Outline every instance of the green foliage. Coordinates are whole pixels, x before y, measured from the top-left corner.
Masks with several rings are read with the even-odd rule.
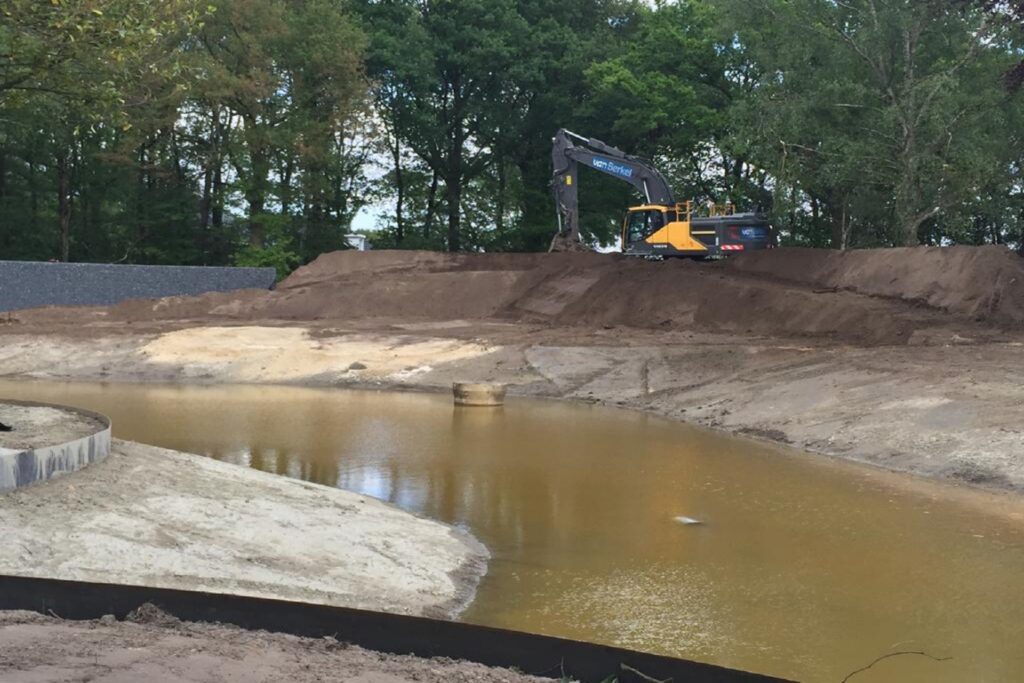
[[[771,172],[774,213],[794,242],[840,245],[916,244],[921,236],[944,234],[943,224],[987,189],[1006,182],[1019,149],[1007,147],[995,130],[1009,130],[1007,116],[1014,106],[1001,89],[998,76],[1014,61],[1002,33],[980,12],[939,1],[830,3],[825,0],[755,0],[716,0],[729,34],[741,47],[755,86],[731,108],[729,147]]]
[[[276,243],[268,246],[261,246],[245,245],[235,254],[233,264],[237,266],[254,267],[272,267],[276,269],[279,281],[292,272],[301,262],[299,255],[289,248],[290,243]]]
[[[8,257],[78,259],[125,262],[218,264],[229,263],[243,243],[253,247],[242,260],[267,259],[293,268],[293,253],[305,261],[344,244],[343,235],[368,193],[363,171],[372,130],[362,112],[366,89],[362,67],[363,33],[335,1],[235,0],[149,2],[144,0],[13,0],[3,5],[4,20],[0,27],[0,217],[0,245]],[[287,249],[266,236],[271,229],[289,238]]]
[[[0,108],[22,103],[43,95],[56,99],[90,105],[83,117],[93,121],[103,121],[112,116],[126,123],[130,110],[144,94],[136,88],[158,73],[165,77],[178,74],[182,65],[179,52],[174,49],[186,32],[200,25],[212,8],[197,0],[165,0],[161,2],[143,2],[139,0],[6,0],[1,10],[4,21],[0,25]]]
[[[366,205],[389,208],[371,242],[377,247],[502,251],[547,249],[556,223],[549,186],[551,135],[562,126],[653,159],[683,199],[732,201],[744,210],[768,210],[785,243],[818,246],[1024,242],[1024,108],[1014,82],[1020,73],[1021,3],[861,0],[838,3],[827,0],[427,0],[8,0],[0,5],[0,248],[4,258],[63,259],[142,263],[271,264],[282,273],[344,244],[354,216]],[[592,242],[613,243],[625,207],[638,199],[626,185],[586,171],[580,187],[581,229]]]

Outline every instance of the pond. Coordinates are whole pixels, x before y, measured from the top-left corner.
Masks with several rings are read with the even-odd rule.
[[[413,512],[470,529],[494,556],[473,603],[463,616],[466,621],[613,644],[809,681],[835,681],[891,651],[923,651],[943,662],[915,654],[886,659],[853,681],[1005,681],[1024,678],[1024,504],[1018,498],[961,489],[713,433],[638,413],[560,402],[515,400],[498,409],[454,408],[449,396],[256,386],[190,386],[20,382],[0,382],[1,397],[68,403],[102,412],[113,418],[114,435],[379,497]]]

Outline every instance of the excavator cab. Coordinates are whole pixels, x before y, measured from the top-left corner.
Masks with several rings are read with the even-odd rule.
[[[641,242],[660,230],[670,220],[664,207],[649,208],[637,207],[627,212],[623,226],[623,244],[631,244]]]

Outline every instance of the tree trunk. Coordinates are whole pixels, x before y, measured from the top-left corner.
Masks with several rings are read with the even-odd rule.
[[[290,215],[291,211],[291,185],[295,162],[293,158],[289,157],[282,172],[279,187],[281,206],[281,214],[285,216]]]
[[[200,218],[199,225],[201,234],[205,236],[209,226],[210,217],[213,174],[211,169],[208,165],[204,170],[203,174],[202,191],[199,207]]]
[[[463,175],[463,149],[465,133],[461,116],[455,115],[450,134],[450,143],[448,153],[448,161],[445,178],[445,193],[447,205],[448,222],[447,237],[447,251],[452,252],[460,251],[461,245],[461,203]],[[455,111],[458,112],[458,104]]]
[[[36,165],[33,157],[30,156],[27,160],[28,166],[28,178],[30,198],[29,199],[30,217],[29,224],[30,230],[33,235],[38,234],[38,195],[36,177]]]
[[[175,129],[171,126],[169,133],[171,146],[172,160],[175,177],[178,185],[184,185],[186,180],[185,168],[181,156],[177,135]]]
[[[62,149],[58,154],[56,159],[58,206],[58,216],[60,243],[60,261],[67,262],[69,258],[71,206],[69,175],[69,154],[67,149]]]
[[[427,211],[424,222],[423,236],[425,240],[429,240],[433,229],[433,225],[436,212],[436,202],[439,179],[438,173],[435,169],[432,173],[431,183],[428,194]]]
[[[809,195],[810,199],[811,212],[812,228],[813,232],[817,235],[820,225],[820,203],[818,199],[815,195]],[[834,235],[830,235],[830,246],[834,249]]]
[[[899,235],[899,245],[910,247],[919,245],[918,231],[922,223],[926,220],[928,216],[921,217],[910,214],[906,208],[898,208],[897,213],[898,217]]]
[[[464,172],[463,162],[464,146],[466,136],[464,102],[462,88],[462,74],[456,70],[451,79],[452,106],[448,120],[448,139],[447,162],[444,169],[445,193],[448,217],[447,234],[447,251],[454,252],[461,250],[461,200],[463,188]]]
[[[224,199],[222,166],[219,162],[214,169],[211,214],[211,224],[218,234],[223,225],[223,213]]]
[[[1024,257],[1024,209],[1022,209],[1019,215],[1021,228],[1020,233],[1018,238],[1018,242],[1017,253],[1023,257]]]
[[[507,179],[507,172],[506,165],[503,160],[499,160],[497,169],[498,183],[496,206],[496,211],[495,230],[498,235],[502,235],[504,231],[505,205],[505,199]]]
[[[404,179],[401,161],[401,149],[399,140],[396,132],[393,138],[393,143],[391,146],[391,150],[395,171],[396,200],[395,205],[396,231],[396,241],[399,245],[403,242],[405,234],[404,218],[403,214],[404,198]]]
[[[148,162],[147,151],[148,139],[143,141],[138,151],[136,180],[135,203],[135,234],[133,242],[129,244],[129,251],[133,245],[137,248],[143,247],[146,234],[146,226],[148,215],[147,189],[149,185],[147,178],[147,166]]]
[[[845,200],[838,201],[838,207],[834,204],[830,206],[830,224],[831,230],[830,243],[831,249],[842,250],[848,249],[849,235],[849,218]]]
[[[215,123],[213,137],[212,181],[210,215],[210,221],[215,233],[214,238],[219,239],[223,222],[224,193],[223,170],[225,149],[228,143],[232,124],[232,115],[228,115],[226,123],[222,122],[220,109],[214,113]]]
[[[219,143],[218,131],[219,127],[218,113],[214,111],[211,116],[209,139],[209,144],[206,157],[203,166],[202,190],[199,205],[199,224],[200,238],[203,242],[203,263],[208,266],[210,239],[208,232],[210,222],[210,213],[212,206],[213,167]]]
[[[251,151],[253,176],[250,180],[249,186],[245,193],[248,204],[249,222],[249,245],[258,248],[262,248],[264,244],[265,233],[265,227],[263,219],[265,199],[264,183],[265,185],[269,163],[262,151]]]
[[[446,185],[445,190],[447,206],[448,219],[447,242],[447,250],[450,252],[455,252],[460,250],[460,223],[461,183],[461,179],[451,180],[446,179]]]
[[[899,221],[902,246],[912,247],[920,244],[918,233],[923,224],[939,212],[939,208],[935,207],[916,214],[909,214],[901,212]]]
[[[8,225],[0,225],[0,244],[2,244],[4,252],[10,255],[10,249],[13,244],[14,238],[14,226]],[[6,151],[0,148],[0,206],[5,205],[6,187]]]
[[[253,247],[262,248],[265,240],[265,227],[264,214],[270,168],[270,160],[261,125],[254,117],[247,117],[245,121],[245,133],[251,165],[251,176],[246,184],[245,194],[248,205],[249,221],[249,244]]]

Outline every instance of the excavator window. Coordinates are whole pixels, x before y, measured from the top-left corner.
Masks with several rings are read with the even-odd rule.
[[[645,211],[635,211],[630,213],[627,228],[626,240],[627,244],[642,240],[649,236],[664,226],[664,217],[661,211],[655,210],[649,210]]]

